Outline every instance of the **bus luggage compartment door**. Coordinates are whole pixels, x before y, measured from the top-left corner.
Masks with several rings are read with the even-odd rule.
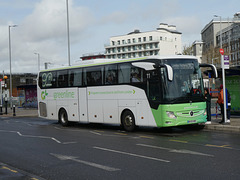
[[[79,91],[79,114],[80,122],[88,122],[88,116],[87,105],[88,107],[87,98],[87,88],[80,88]]]

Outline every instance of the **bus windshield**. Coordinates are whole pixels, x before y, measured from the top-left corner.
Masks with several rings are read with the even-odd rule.
[[[170,65],[173,69],[174,74],[172,75],[174,76],[172,81],[168,81],[165,69],[160,69],[161,73],[161,89],[163,93],[162,92],[163,103],[177,103],[196,102],[203,101],[203,92],[204,94],[203,86],[203,82],[200,69],[197,60],[193,59],[184,60],[182,59],[176,59],[172,60],[164,60],[165,62],[163,63]]]

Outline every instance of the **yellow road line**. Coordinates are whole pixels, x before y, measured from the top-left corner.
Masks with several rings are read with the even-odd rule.
[[[218,145],[206,144],[205,146],[213,147],[224,148],[230,148],[231,149],[233,147],[227,147],[231,145]]]
[[[5,166],[2,166],[0,169],[5,169],[10,171],[14,173],[18,173],[18,171],[14,170],[11,169]]]
[[[154,139],[154,137],[146,136],[138,136],[142,138]]]
[[[188,141],[177,140],[171,139],[169,141],[177,142],[184,143],[188,143]]]
[[[122,135],[126,135],[128,134],[122,133],[115,133],[113,134]]]

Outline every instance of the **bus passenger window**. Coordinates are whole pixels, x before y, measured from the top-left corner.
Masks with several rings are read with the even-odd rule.
[[[116,78],[117,74],[117,65],[106,65],[105,68],[105,84],[116,84],[117,76]]]
[[[57,74],[57,83],[58,87],[67,87],[68,83],[67,84],[68,80],[68,77],[67,70],[63,70],[65,71],[58,71]]]
[[[68,86],[70,87],[74,87],[72,86],[77,87],[82,86],[82,69],[71,69],[73,70],[69,70],[69,77],[68,84],[69,82]]]
[[[130,83],[130,81],[131,67],[129,63],[124,63],[126,64],[122,64],[118,65],[118,82],[119,84],[124,83]]]

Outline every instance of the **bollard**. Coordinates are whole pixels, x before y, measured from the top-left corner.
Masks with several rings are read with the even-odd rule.
[[[2,103],[0,106],[0,115],[3,115],[2,110]]]
[[[16,116],[15,105],[13,105],[13,116]]]
[[[8,104],[6,100],[5,103],[5,114],[9,114],[7,112],[7,106]]]

